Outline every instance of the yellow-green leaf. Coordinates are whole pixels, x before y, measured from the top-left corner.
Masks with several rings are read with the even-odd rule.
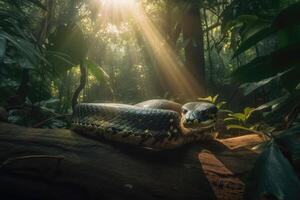
[[[232,113],[234,114],[229,114],[229,116],[230,116],[237,119],[238,120],[242,121],[243,123],[246,119],[246,118],[245,114],[241,113]]]
[[[221,102],[216,105],[218,109],[220,109],[228,102],[223,101]]]
[[[213,97],[211,96],[207,96],[209,97],[201,98],[201,97],[197,99],[200,101],[212,102],[211,103],[213,102]]]
[[[219,96],[218,94],[216,95],[212,98],[212,103],[214,103],[215,104]]]

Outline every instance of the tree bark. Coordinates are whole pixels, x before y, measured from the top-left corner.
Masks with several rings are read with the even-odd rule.
[[[185,50],[186,65],[190,73],[194,75],[194,77],[203,88],[207,88],[205,86],[205,67],[204,44],[204,36],[202,24],[202,19],[199,6],[195,3],[190,3],[187,7],[184,12],[182,25],[182,29],[183,35],[186,41],[188,41]],[[201,94],[204,95],[206,94]]]
[[[207,55],[208,57],[210,73],[209,74],[209,83],[213,85],[214,85],[213,75],[214,71],[213,68],[213,64],[211,54],[211,53],[210,34],[209,36],[210,32],[211,31],[207,31],[206,34],[207,51],[208,55]],[[208,22],[206,10],[204,10],[204,20],[206,28],[207,30],[208,28]]]
[[[62,199],[143,199],[147,200],[158,199],[220,199],[241,199],[245,185],[243,180],[249,173],[257,156],[250,148],[261,141],[259,136],[253,135],[230,139],[192,144],[175,150],[162,152],[154,152],[113,143],[97,141],[80,135],[69,130],[59,129],[54,130],[26,128],[0,122],[0,181],[1,199],[49,199],[53,200]]]

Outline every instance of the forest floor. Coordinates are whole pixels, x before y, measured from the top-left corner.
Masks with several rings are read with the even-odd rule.
[[[7,199],[116,199],[219,199],[243,199],[246,181],[258,155],[251,148],[264,140],[260,136],[253,134],[232,138],[192,144],[172,151],[154,152],[111,143],[96,141],[82,136],[66,129],[39,129],[27,128],[5,123],[0,123],[0,171],[0,181],[1,195]]]

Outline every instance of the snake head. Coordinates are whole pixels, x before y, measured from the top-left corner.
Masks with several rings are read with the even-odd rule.
[[[183,125],[185,128],[200,129],[206,129],[210,128],[214,126],[216,121],[218,109],[217,108],[214,104],[205,102],[191,102],[182,106],[182,114],[181,121]]]

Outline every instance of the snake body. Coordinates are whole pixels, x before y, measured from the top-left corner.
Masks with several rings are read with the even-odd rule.
[[[208,103],[198,102],[193,104],[198,105],[198,112],[192,117],[194,121],[187,122],[187,119],[183,119],[187,113],[182,113],[183,106],[174,102],[166,100],[150,100],[136,105],[132,105],[105,103],[93,104],[95,103],[83,103],[76,106],[73,113],[73,120],[72,124],[75,131],[86,134],[109,140],[156,149],[170,149],[195,141],[215,138],[211,130],[214,124],[209,122],[209,126],[198,128],[188,128],[184,126],[187,124],[196,124],[204,121],[202,116],[197,118],[196,114],[206,112],[206,114],[216,114],[216,110],[214,105]]]

